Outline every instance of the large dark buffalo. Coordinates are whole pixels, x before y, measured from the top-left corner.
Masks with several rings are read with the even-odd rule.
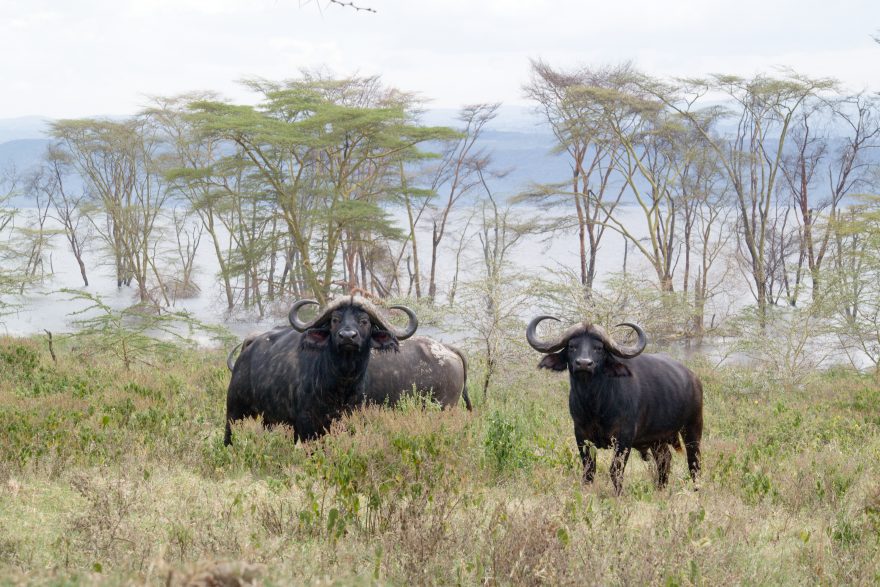
[[[439,403],[443,408],[457,405],[460,396],[469,412],[472,408],[467,391],[467,362],[463,354],[457,348],[423,336],[417,336],[400,343],[398,353],[376,353],[370,361],[367,371],[365,390],[366,402],[393,406],[403,397],[415,393]]]
[[[396,352],[401,341],[413,336],[418,324],[415,314],[405,306],[391,306],[408,314],[409,323],[406,329],[399,330],[389,323],[370,302],[358,296],[350,296],[331,302],[311,322],[303,323],[297,314],[303,306],[318,303],[312,300],[302,300],[294,304],[289,315],[292,328],[277,328],[249,340],[232,368],[232,375],[227,394],[227,410],[224,443],[231,444],[231,423],[242,418],[261,415],[265,425],[287,424],[292,426],[297,439],[306,440],[315,438],[325,433],[333,421],[362,402],[365,377],[372,350]]]
[[[696,375],[679,362],[662,355],[641,355],[647,343],[647,337],[639,326],[629,323],[618,324],[632,328],[639,335],[635,348],[622,348],[600,327],[586,323],[572,327],[554,341],[540,341],[536,334],[537,324],[546,319],[559,320],[551,316],[538,316],[527,327],[527,340],[534,349],[546,354],[537,367],[560,371],[568,369],[570,377],[569,405],[578,449],[584,466],[583,479],[588,483],[594,479],[596,463],[590,451],[589,443],[598,448],[614,448],[610,474],[616,493],[620,495],[624,469],[631,449],[635,448],[645,460],[650,449],[657,466],[657,485],[662,488],[667,483],[671,460],[670,445],[680,452],[679,434],[683,437],[691,476],[695,482],[700,469],[700,444],[702,433],[702,386]]]

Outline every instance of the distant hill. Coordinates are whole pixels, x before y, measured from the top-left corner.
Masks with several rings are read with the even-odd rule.
[[[0,143],[0,169],[8,169],[13,166],[17,171],[23,172],[38,164],[50,140],[43,138],[35,138],[33,139],[18,139]]]
[[[0,119],[0,143],[4,143],[22,139],[43,139],[47,137],[48,124],[50,121],[48,118],[36,116],[14,118]]]

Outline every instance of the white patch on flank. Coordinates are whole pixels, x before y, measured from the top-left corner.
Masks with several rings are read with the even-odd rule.
[[[437,341],[431,341],[430,350],[432,354],[438,362],[440,366],[443,366],[447,360],[453,361],[458,359],[458,356],[452,351]]]

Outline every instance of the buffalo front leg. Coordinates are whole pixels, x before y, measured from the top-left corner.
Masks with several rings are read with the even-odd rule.
[[[229,446],[233,444],[232,428],[232,424],[247,417],[254,417],[258,414],[245,402],[239,401],[237,397],[230,395],[227,399],[227,407],[225,423],[224,440],[224,445]]]
[[[666,486],[668,482],[669,473],[671,465],[671,452],[668,444],[663,441],[652,446],[652,453],[657,470],[657,478],[656,483],[658,488],[662,488]]]
[[[631,449],[629,443],[625,444],[617,441],[614,445],[614,454],[610,470],[611,479],[615,490],[615,494],[619,496],[622,491],[622,484],[624,471]]]
[[[583,467],[583,482],[588,484],[593,482],[596,469],[596,461],[591,452],[591,447],[582,433],[575,427],[575,433],[577,445]]]

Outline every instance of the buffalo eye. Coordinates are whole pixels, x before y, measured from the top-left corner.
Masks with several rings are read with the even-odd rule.
[[[361,318],[359,322],[361,326],[368,326],[370,321],[369,320],[368,318]]]

